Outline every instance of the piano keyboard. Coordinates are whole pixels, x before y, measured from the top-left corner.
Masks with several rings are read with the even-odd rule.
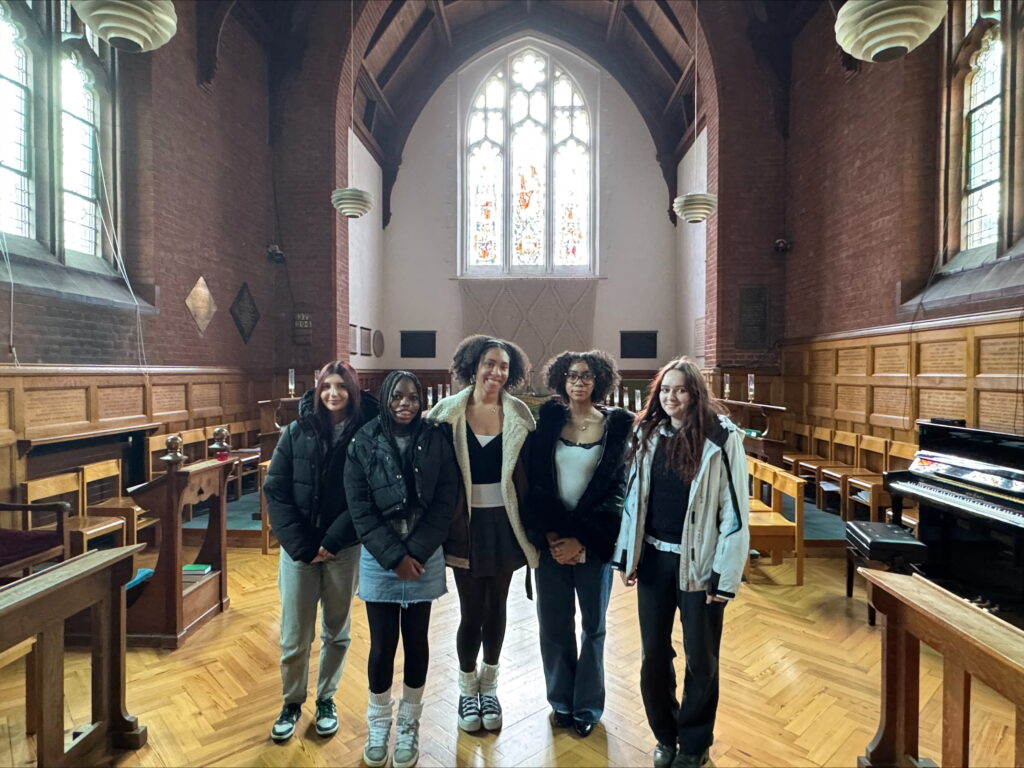
[[[895,481],[890,484],[891,491],[950,506],[954,506],[985,518],[1002,522],[1017,527],[1024,527],[1024,514],[1005,507],[977,499],[939,486],[909,481]]]

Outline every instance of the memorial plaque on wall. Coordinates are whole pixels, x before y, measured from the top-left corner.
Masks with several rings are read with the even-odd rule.
[[[368,356],[372,355],[371,346],[372,333],[370,328],[360,326],[359,331],[359,351],[361,356]]]
[[[705,356],[706,334],[705,324],[706,316],[702,316],[694,320],[694,348],[693,353],[694,357],[701,358]]]
[[[735,344],[737,349],[763,349],[769,345],[769,294],[767,285],[740,285],[738,291],[737,314]]]
[[[980,391],[978,395],[977,422],[980,429],[1014,433],[1019,434],[1024,433],[1024,395],[1016,392],[1006,392]]]
[[[186,409],[185,385],[154,385],[152,389],[153,408],[154,414],[178,412]]]
[[[964,375],[966,363],[966,343],[962,341],[922,342],[919,347],[919,370],[921,374],[953,374]]]
[[[908,417],[908,390],[904,388],[888,387],[874,387],[872,392],[873,404],[873,412],[880,415]]]
[[[918,398],[919,406],[918,410],[919,418],[924,419],[936,417],[940,418],[961,419],[966,418],[966,393],[962,391],[950,390],[920,389]]]
[[[811,355],[809,371],[809,375],[817,377],[832,377],[835,373],[835,354],[834,350],[813,350]]]
[[[88,421],[87,400],[87,391],[83,389],[61,389],[59,390],[39,390],[26,392],[26,421],[28,427],[43,425],[82,422]]]
[[[119,418],[144,415],[143,397],[145,389],[137,387],[101,387],[98,391],[98,401],[99,419]]]
[[[222,391],[224,404],[231,405],[246,404],[248,401],[248,385],[243,382],[227,382],[222,385]]]
[[[190,401],[190,407],[195,408],[214,407],[220,405],[220,385],[215,383],[210,383],[206,384],[196,384],[192,386]]]
[[[867,350],[863,347],[855,347],[857,348],[842,349],[838,350],[838,375],[865,375],[867,372]]]
[[[833,408],[833,393],[832,386],[828,384],[811,384],[809,394],[809,404],[811,407],[824,408]]]
[[[789,376],[798,376],[804,374],[804,351],[788,350],[783,352],[782,362],[783,374]]]
[[[243,338],[243,342],[247,343],[260,318],[260,314],[247,283],[243,283],[228,311],[233,319],[237,330]]]
[[[837,385],[836,402],[836,410],[845,412],[852,417],[857,416],[861,421],[866,415],[866,388],[862,386],[853,386]]]
[[[1009,374],[1014,375],[1019,373],[1021,364],[1021,358],[1024,354],[1022,347],[1022,341],[1016,337],[1007,338],[984,338],[979,341],[978,358],[979,374]]]
[[[874,348],[874,374],[909,374],[908,361],[908,345],[887,345]]]

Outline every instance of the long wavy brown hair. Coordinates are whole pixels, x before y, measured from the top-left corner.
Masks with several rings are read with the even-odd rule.
[[[660,369],[650,384],[645,404],[635,419],[636,431],[633,438],[632,455],[636,456],[649,448],[652,436],[661,424],[670,418],[660,402],[660,391],[665,375],[674,370],[682,373],[689,400],[680,429],[667,440],[665,458],[668,466],[674,469],[683,481],[690,482],[696,474],[701,462],[704,441],[717,423],[717,414],[728,412],[710,393],[700,369],[692,358],[680,357],[669,362]]]

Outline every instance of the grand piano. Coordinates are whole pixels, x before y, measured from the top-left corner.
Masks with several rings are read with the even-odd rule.
[[[884,488],[892,497],[893,523],[900,524],[904,500],[915,500],[919,506],[918,538],[927,545],[927,558],[921,569],[929,579],[1018,626],[1024,627],[1024,436],[927,421],[919,421],[919,449],[910,469],[885,473]]]

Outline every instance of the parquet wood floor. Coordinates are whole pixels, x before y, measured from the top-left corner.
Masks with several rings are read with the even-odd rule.
[[[844,598],[842,559],[809,558],[805,587],[792,587],[792,565],[756,568],[740,599],[727,609],[722,659],[722,690],[713,760],[719,766],[852,766],[873,736],[878,721],[880,634],[866,624],[864,595],[860,586],[853,601]],[[150,731],[146,748],[117,757],[120,766],[359,766],[365,730],[367,630],[363,606],[355,601],[353,639],[337,700],[341,723],[338,734],[328,740],[317,737],[311,726],[312,700],[307,701],[295,738],[283,745],[272,744],[267,734],[279,708],[277,559],[252,549],[230,549],[231,610],[207,624],[178,651],[128,650],[128,708]],[[466,735],[455,728],[456,670],[454,639],[459,614],[454,588],[435,605],[431,630],[432,655],[421,734],[421,766],[646,766],[653,746],[638,689],[640,650],[634,591],[624,588],[617,579],[609,612],[606,652],[608,702],[603,722],[587,740],[550,728],[538,647],[536,615],[518,578],[513,583],[499,689],[506,725],[499,734]],[[972,765],[1012,766],[1013,714],[1008,703],[978,685],[973,692]],[[0,765],[34,766],[34,744],[24,736],[23,665],[19,661],[0,671]],[[921,754],[940,756],[942,658],[926,649],[922,656]],[[88,659],[79,650],[67,651],[65,728],[87,721],[89,694]]]

